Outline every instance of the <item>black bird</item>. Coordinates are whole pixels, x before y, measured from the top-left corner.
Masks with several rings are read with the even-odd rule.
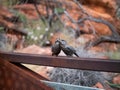
[[[52,56],[55,56],[53,55],[58,56],[58,54],[59,54],[61,50],[60,45],[60,41],[59,43],[58,38],[55,42],[55,44],[53,44],[51,49],[52,51]]]
[[[60,44],[60,46],[63,51],[67,56],[71,56],[76,55],[78,57],[80,56],[77,54],[75,49],[71,46],[69,46],[65,40],[58,40]]]

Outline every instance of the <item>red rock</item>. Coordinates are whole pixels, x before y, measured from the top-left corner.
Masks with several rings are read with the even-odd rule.
[[[103,85],[99,82],[95,84],[96,85],[92,87],[94,87],[102,89],[104,89]]]
[[[95,47],[91,47],[89,50],[89,51],[96,52],[105,52],[105,51],[102,47],[96,46]]]
[[[120,84],[120,74],[116,76],[113,78],[113,83],[116,84]]]
[[[51,55],[51,48],[43,48],[36,45],[32,45],[30,46],[29,46],[25,48],[18,50],[14,51],[17,52],[24,53],[37,54],[47,55]]]

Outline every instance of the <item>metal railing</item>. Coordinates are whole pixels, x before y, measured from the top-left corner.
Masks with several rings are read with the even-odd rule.
[[[72,88],[77,88],[74,90],[98,90],[100,89],[96,89],[87,87],[75,86],[57,83],[52,83],[47,79],[39,75],[25,67],[20,64],[20,63],[33,64],[41,65],[46,66],[50,66],[66,68],[70,68],[86,70],[102,71],[115,72],[119,73],[120,71],[120,61],[118,60],[103,59],[93,58],[86,58],[68,57],[60,57],[62,56],[57,57],[51,56],[41,55],[20,53],[4,52],[0,52],[0,90],[4,90],[2,89],[8,90],[62,90],[60,89],[62,86],[63,90],[67,90],[69,89],[65,89],[67,85],[67,88],[71,88],[68,90],[72,90]],[[47,81],[44,81],[45,79]],[[43,81],[41,81],[42,79]],[[59,86],[59,89],[58,88]],[[58,89],[55,89],[56,88]]]
[[[0,58],[3,59],[7,60],[11,62],[21,63],[32,64],[47,66],[51,66],[58,67],[67,68],[78,69],[89,70],[100,71],[115,72],[119,73],[120,71],[120,60],[107,59],[95,58],[85,58],[69,57],[60,57],[62,56],[56,57],[52,56],[40,55],[34,54],[18,53],[11,53],[3,52],[5,53],[0,52]]]

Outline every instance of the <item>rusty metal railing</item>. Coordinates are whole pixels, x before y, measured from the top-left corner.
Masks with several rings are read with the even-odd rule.
[[[89,70],[102,71],[115,72],[119,73],[120,71],[120,61],[118,60],[101,59],[95,58],[86,58],[68,57],[61,57],[47,56],[43,55],[27,54],[20,53],[4,52],[0,52],[0,90],[52,90],[54,89],[49,86],[48,86],[44,83],[43,83],[39,80],[45,80],[49,81],[49,80],[37,74],[25,67],[20,64],[21,63],[34,64],[46,66],[50,66],[66,68],[71,68],[78,69]],[[86,90],[94,90],[92,89],[83,89]],[[58,84],[53,84],[56,85],[60,85]],[[48,82],[47,82],[48,84],[50,83]],[[93,89],[96,90],[98,89]],[[79,90],[78,88],[77,90]]]
[[[49,87],[43,83],[39,81],[42,80],[48,80],[43,77],[39,75],[38,75],[25,67],[20,65],[21,64],[15,63],[17,64],[10,63],[6,60],[0,59],[0,90],[54,90],[50,87]]]
[[[13,53],[4,53],[6,52],[2,53],[0,51],[0,58],[3,59],[7,60],[7,61],[19,63],[34,64],[46,66],[52,66],[56,67],[69,68],[77,69],[90,70],[101,71],[114,72],[118,72],[119,74],[120,70],[120,61],[118,60],[108,59],[92,58],[85,58],[69,57],[60,57],[62,56],[58,57],[51,56],[41,55],[33,54]]]

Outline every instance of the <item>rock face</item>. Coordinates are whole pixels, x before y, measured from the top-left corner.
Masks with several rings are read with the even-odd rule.
[[[38,54],[47,55],[51,55],[52,53],[51,52],[51,48],[43,48],[36,45],[31,45],[27,47],[22,49],[16,50],[15,52],[27,53],[34,54]]]
[[[81,2],[84,9],[88,14],[96,18],[101,18],[106,20],[113,24],[117,29],[119,33],[120,29],[118,26],[120,25],[120,22],[116,19],[115,18],[116,5],[120,6],[119,5],[119,0],[117,0],[117,2],[116,4],[116,0],[77,0]],[[64,23],[65,23],[66,27],[72,27],[74,31],[75,29],[79,30],[79,32],[83,32],[89,34],[97,33],[96,34],[97,36],[110,35],[111,35],[111,31],[109,30],[108,26],[105,25],[101,23],[96,23],[92,21],[92,22],[87,20],[81,25],[76,26],[76,24],[70,22],[70,20],[66,19],[65,15],[63,14],[61,14],[61,18]],[[68,11],[70,15],[73,19],[78,20],[86,16],[78,6],[78,5],[73,2],[74,1],[68,0],[58,0],[56,1],[61,2],[61,6],[62,6]],[[39,18],[38,16],[39,16],[32,2],[30,4],[26,3],[13,6],[13,10],[14,9],[18,11],[22,14],[23,14],[29,19],[35,20]],[[12,18],[15,17],[14,15],[9,12],[6,12],[7,11],[5,8],[0,8],[0,9],[2,13],[0,13],[0,24],[1,22],[3,23],[4,18],[1,16],[4,16],[8,18]],[[47,16],[46,5],[44,0],[42,0],[42,3],[38,4],[37,4],[39,11],[41,15]],[[48,6],[50,11],[50,15],[51,15],[52,5],[56,7],[59,7],[58,3],[54,2],[51,5],[51,2]],[[7,27],[12,28],[14,27],[14,24],[10,21],[6,22],[6,20],[4,23]],[[53,37],[53,38],[55,37],[56,38],[55,34]],[[5,11],[5,12],[4,14],[3,11]],[[50,41],[54,42],[53,40]],[[54,0],[50,0],[52,1]],[[88,39],[87,41],[89,41]],[[5,15],[6,14],[8,15]],[[59,36],[60,38],[60,35]]]
[[[110,22],[117,27],[118,27],[119,24],[118,21],[116,21],[115,17],[114,19],[116,8],[116,1],[114,0],[91,0],[93,1],[89,0],[79,0],[82,4],[85,11],[90,15],[97,18],[102,18]],[[107,26],[103,24],[99,23],[91,22],[92,21],[88,22],[90,21],[85,21],[83,24],[83,26],[80,25],[78,26],[80,31],[84,31],[85,33],[89,33],[94,32],[91,29],[93,27],[94,27],[94,31],[95,29],[97,35],[111,35],[111,32]],[[62,3],[64,8],[66,8],[70,15],[70,16],[76,20],[80,19],[83,15],[84,16],[79,7],[73,2],[69,0],[64,1],[62,0],[56,0],[60,2],[65,2],[64,4]],[[37,19],[38,17],[38,15],[35,8],[33,4],[20,4],[22,5],[18,5],[14,6],[14,9],[18,10],[23,14],[30,19]],[[38,5],[37,4],[40,14],[46,16],[47,12],[46,11],[46,5],[47,4],[43,3],[45,1],[42,1],[42,3]],[[67,18],[63,17],[66,15],[63,14],[61,19],[64,21],[65,25],[73,28],[76,29],[76,25],[72,23],[68,20],[64,20]],[[52,2],[53,6],[58,7],[57,4],[58,3]],[[49,9],[51,13],[51,3],[48,7],[50,7]],[[117,2],[119,2],[118,0]],[[116,24],[117,22],[118,24]],[[92,24],[92,27],[91,26]]]
[[[120,85],[120,74],[119,74],[113,78],[113,83],[116,84]]]
[[[0,13],[1,11],[0,16],[0,26],[2,26],[6,29],[11,31],[11,30],[21,34],[26,35],[27,33],[27,32],[23,30],[22,26],[22,22],[20,21],[19,17],[15,15],[16,14],[12,12],[12,9],[11,11],[7,8],[3,6],[0,6]]]

